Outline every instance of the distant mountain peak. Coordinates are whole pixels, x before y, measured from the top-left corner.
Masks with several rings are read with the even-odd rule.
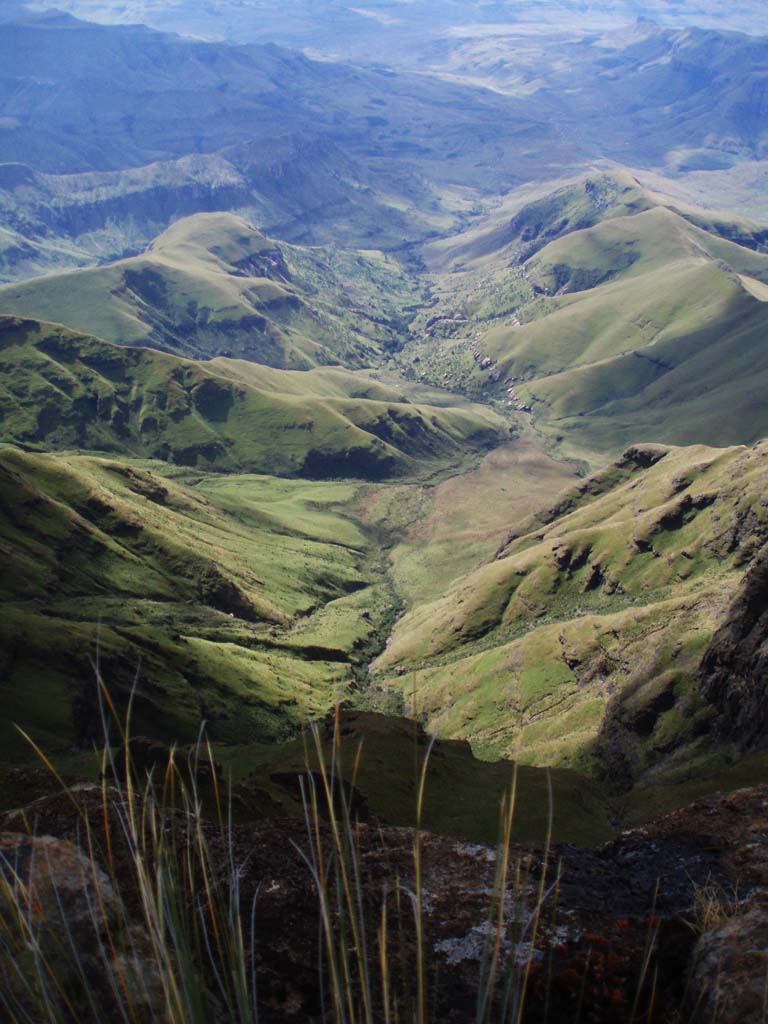
[[[15,20],[28,23],[60,28],[75,27],[82,27],[84,22],[65,11],[55,8],[51,8],[41,11],[31,10],[21,7],[17,7]]]

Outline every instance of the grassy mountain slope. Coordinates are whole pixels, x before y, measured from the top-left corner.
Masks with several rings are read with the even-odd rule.
[[[93,262],[93,255],[86,252],[75,243],[62,238],[56,239],[31,239],[14,229],[2,227],[0,231],[0,282],[21,279],[58,270],[63,267],[84,266]]]
[[[524,263],[551,242],[574,231],[599,224],[603,220],[625,216],[654,207],[652,196],[626,171],[596,172],[568,181],[523,186],[506,196],[497,207],[464,232],[427,243],[419,249],[428,277],[433,302],[416,313],[411,325],[411,340],[400,358],[406,374],[475,394],[484,391],[499,377],[480,373],[474,363],[486,357],[476,345],[484,333],[494,326],[517,324],[536,298],[533,284],[524,273]]]
[[[630,449],[619,461],[564,496],[552,509],[523,525],[489,564],[454,582],[443,597],[413,609],[399,621],[388,647],[376,662],[380,685],[395,687],[439,735],[470,738],[485,754],[509,754],[531,764],[562,764],[610,774],[612,781],[627,784],[656,770],[666,778],[695,769],[696,758],[711,759],[708,723],[712,710],[695,687],[696,666],[726,610],[733,589],[768,533],[768,516],[765,509],[766,445],[754,449],[646,446]]]
[[[471,394],[491,396],[533,413],[535,424],[551,440],[562,442],[564,451],[595,464],[637,440],[680,444],[753,442],[768,431],[762,383],[768,367],[763,340],[768,330],[768,265],[763,229],[689,207],[677,212],[625,172],[587,178],[527,204],[512,217],[482,232],[461,237],[448,246],[431,246],[427,254],[435,269],[441,305],[416,319],[412,328],[423,336],[402,355],[410,373],[428,380],[449,381]]]
[[[514,835],[518,841],[545,839],[547,833],[549,806],[547,771],[506,761],[488,763],[475,759],[466,741],[436,740],[429,758],[421,826],[428,831],[495,843],[499,834],[499,807],[517,772]],[[418,771],[430,742],[419,724],[400,717],[346,710],[338,716],[340,742],[335,752],[341,776],[353,787],[355,804],[380,821],[409,828],[416,825]],[[215,755],[232,774],[236,814],[240,801],[245,812],[266,802],[274,817],[303,817],[299,778],[319,763],[313,739],[304,737],[280,745],[218,748]],[[605,796],[595,782],[567,769],[551,770],[554,836],[557,840],[591,845],[606,841],[612,833]],[[326,765],[331,763],[333,723],[329,721],[320,732]]]
[[[548,430],[567,435],[573,447],[614,452],[636,438],[660,442],[726,444],[757,439],[768,431],[768,420],[760,398],[762,378],[768,373],[763,341],[768,330],[768,310],[762,285],[768,278],[768,257],[701,231],[670,211],[658,209],[575,234],[551,244],[525,267],[536,288],[563,296],[552,300],[544,317],[518,328],[494,330],[481,341],[502,375],[523,378],[520,399],[534,408],[534,415]]]
[[[487,562],[506,538],[510,522],[521,521],[544,505],[578,477],[573,464],[552,459],[536,442],[516,437],[508,443],[492,450],[470,470],[418,488],[397,484],[366,489],[361,512],[367,522],[384,527],[396,540],[390,554],[390,575],[404,610],[444,594],[453,580]]]
[[[618,276],[636,275],[680,261],[697,257],[708,260],[718,260],[744,273],[768,275],[768,257],[692,225],[675,210],[657,206],[621,217],[604,218],[595,226],[570,232],[550,244],[534,258],[527,261],[526,272],[538,290],[547,294],[585,291]]]
[[[230,359],[198,363],[151,350],[116,346],[40,322],[0,318],[0,364],[2,368],[0,438],[39,447],[91,449],[164,459],[184,465],[284,475],[299,473],[311,477],[353,476],[375,478],[429,471],[493,442],[503,428],[502,420],[487,409],[460,402],[445,408],[411,403],[402,389],[397,391],[343,370],[282,371]]]
[[[99,658],[103,677],[122,702],[136,675],[138,681],[137,728],[163,739],[193,740],[202,718],[210,720],[215,738],[228,741],[268,740],[287,734],[307,713],[325,710],[351,680],[355,636],[329,635],[324,646],[290,638],[293,623],[351,595],[363,594],[374,621],[361,624],[363,632],[376,628],[378,582],[362,527],[339,508],[354,495],[355,485],[297,482],[254,477],[168,479],[164,464],[136,464],[90,457],[31,454],[7,445],[0,449],[0,533],[4,562],[0,595],[2,606],[2,747],[7,758],[25,749],[10,723],[16,720],[55,748],[86,742],[96,726],[93,659]]]
[[[379,254],[335,253],[277,245],[235,215],[210,213],[181,219],[153,242],[144,254],[100,267],[41,277],[0,289],[0,312],[56,322],[114,343],[152,346],[197,358],[220,354],[253,359],[269,365],[305,369],[318,364],[343,362],[350,366],[370,363],[384,345],[395,348],[406,325],[399,307],[414,299],[414,290],[393,262]]]
[[[529,186],[504,198],[500,204],[477,224],[460,234],[429,242],[422,247],[426,264],[432,272],[480,269],[502,262],[522,263],[549,243],[574,231],[594,226],[604,220],[631,215],[652,208],[655,204],[652,194],[642,187],[629,171],[616,170],[602,173],[594,172],[561,184],[546,182],[535,187]]]
[[[754,250],[765,250],[768,239],[768,228],[758,222],[734,214],[704,207],[687,200],[682,189],[676,195],[664,190],[669,187],[674,194],[674,181],[658,176],[615,165],[609,170],[593,169],[575,178],[527,184],[511,192],[464,232],[425,243],[420,249],[427,268],[432,274],[455,273],[498,269],[524,263],[546,246],[575,232],[596,227],[605,222],[661,208],[676,213],[709,234]]]

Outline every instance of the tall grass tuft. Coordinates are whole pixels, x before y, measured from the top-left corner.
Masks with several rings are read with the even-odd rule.
[[[62,880],[54,857],[42,864],[35,821],[28,822],[30,856],[0,860],[0,1016],[13,1024],[64,1024],[111,1021],[132,1024],[161,1020],[173,1024],[258,1024],[259,992],[255,952],[258,936],[258,884],[250,896],[242,890],[248,859],[235,839],[231,792],[220,784],[212,749],[202,733],[187,757],[172,749],[166,765],[141,774],[131,752],[131,700],[123,725],[99,675],[99,703],[104,733],[96,814],[79,791],[62,785],[77,821],[79,914],[73,919],[71,880]],[[374,825],[358,822],[353,799],[363,745],[345,765],[338,710],[329,736],[314,724],[306,731],[306,773],[301,780],[305,827],[291,841],[308,871],[317,898],[319,947],[318,982],[320,1020],[343,1024],[429,1024],[437,1012],[435,961],[432,957],[422,822],[432,743],[419,758],[415,782],[416,820],[409,863],[374,886],[366,875],[365,853],[374,846],[386,857],[385,837]],[[500,834],[478,990],[475,1024],[521,1024],[541,914],[558,885],[558,872],[549,878],[550,840],[545,845],[544,862],[532,908],[525,910],[521,869],[512,862],[512,842],[517,780],[500,807]],[[55,767],[28,737],[39,756],[55,775]],[[117,746],[108,740],[116,729]],[[551,786],[549,837],[552,830]]]
[[[209,1024],[216,1020],[253,1024],[258,1021],[253,948],[256,893],[249,916],[243,917],[241,890],[242,864],[237,862],[232,844],[231,803],[219,789],[211,747],[201,738],[184,765],[173,749],[159,778],[152,771],[141,779],[131,759],[130,706],[118,750],[107,741],[101,753],[100,814],[78,801],[78,794],[63,786],[78,815],[78,844],[83,856],[74,869],[81,872],[80,912],[77,935],[70,928],[72,878],[63,880],[57,863],[38,864],[33,856],[22,866],[5,858],[0,864],[0,896],[4,911],[0,933],[0,1006],[10,1022],[102,1021],[115,1018],[126,1023],[161,1020],[174,1024]],[[204,818],[199,781],[203,762],[213,783],[215,815]],[[106,687],[99,678],[100,705],[104,730],[119,720]],[[54,900],[41,904],[40,891],[53,891]],[[42,751],[27,737],[52,772],[56,770]],[[35,822],[29,822],[31,838],[35,839]]]

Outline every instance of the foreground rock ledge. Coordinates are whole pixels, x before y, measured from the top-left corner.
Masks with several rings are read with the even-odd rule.
[[[499,991],[510,972],[527,985],[525,1021],[566,1020],[625,1022],[637,1006],[653,1021],[688,1020],[761,1022],[768,961],[768,784],[701,800],[623,835],[598,850],[513,844],[499,952],[502,964]],[[242,864],[242,899],[247,906],[259,886],[255,954],[263,1019],[280,1022],[324,1020],[318,992],[318,932],[317,895],[301,851],[309,846],[304,823],[283,821],[233,827],[235,859]],[[422,900],[431,1009],[437,1020],[459,1024],[475,1020],[480,976],[496,931],[489,923],[499,856],[493,847],[424,834],[420,842],[423,867]],[[405,1002],[413,988],[416,950],[411,903],[403,894],[415,892],[413,830],[360,824],[354,833],[359,859],[369,955],[376,959],[382,901],[388,905],[392,985]],[[5,865],[29,848],[25,821],[44,845],[50,872],[64,871],[79,856],[73,845],[82,833],[82,820],[65,797],[46,797],[22,810],[0,815]],[[78,796],[97,836],[103,827],[99,787],[78,787]],[[330,831],[322,826],[321,841],[330,848]],[[534,924],[531,915],[542,894],[541,911]],[[211,845],[220,841],[210,825]],[[79,873],[69,870],[68,886]]]

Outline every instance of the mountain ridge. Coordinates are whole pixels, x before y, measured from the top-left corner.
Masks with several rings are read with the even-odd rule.
[[[224,355],[247,358],[272,366],[300,369],[322,364],[369,365],[385,350],[397,347],[408,323],[404,307],[418,298],[418,290],[394,262],[375,252],[363,253],[290,246],[269,239],[241,217],[226,213],[202,213],[174,222],[139,255],[98,267],[44,276],[0,288],[0,312],[66,323],[68,327],[120,344],[146,345],[197,358]]]
[[[765,441],[752,448],[636,446],[608,468],[567,493],[551,509],[524,523],[490,563],[453,582],[444,597],[412,607],[397,623],[387,648],[374,665],[379,684],[401,692],[412,713],[424,716],[429,728],[443,736],[468,737],[487,756],[505,755],[531,764],[560,763],[586,770],[627,788],[652,779],[673,781],[693,777],[699,764],[718,758],[710,745],[720,717],[716,685],[699,687],[696,678],[710,644],[733,615],[729,609],[733,591],[749,585],[743,574],[760,557],[768,522],[761,497],[765,470]]]
[[[666,199],[646,190],[625,170],[587,176],[524,204],[508,218],[503,206],[483,229],[425,247],[439,308],[418,314],[411,327],[414,341],[398,358],[409,376],[450,383],[467,393],[524,412],[533,428],[562,454],[579,459],[595,468],[633,442],[734,444],[755,441],[768,430],[759,396],[768,308],[762,300],[768,273],[764,228],[687,207],[679,212]]]
[[[504,432],[503,420],[481,407],[458,403],[456,408],[429,407],[411,402],[407,395],[343,370],[317,371],[296,387],[290,372],[232,360],[195,362],[152,350],[117,346],[51,325],[5,317],[0,318],[0,359],[3,371],[2,431],[4,439],[44,448],[106,450],[212,469],[321,477],[355,476],[373,479],[420,473],[423,462],[437,470],[465,457],[467,448],[482,451]]]

